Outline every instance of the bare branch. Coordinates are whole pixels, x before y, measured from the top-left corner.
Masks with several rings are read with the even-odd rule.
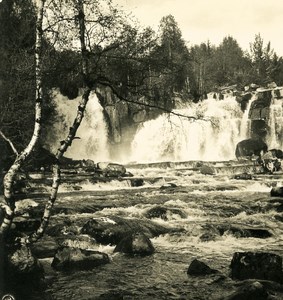
[[[16,155],[17,157],[19,154],[11,140],[5,136],[5,135],[0,129],[0,134],[4,140],[8,142],[11,148]]]

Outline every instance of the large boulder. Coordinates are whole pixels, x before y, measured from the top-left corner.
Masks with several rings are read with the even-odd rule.
[[[58,245],[54,238],[52,238],[46,235],[44,235],[40,240],[32,244],[31,245],[31,250],[34,256],[41,259],[43,258],[47,258],[54,257],[55,254],[59,246]]]
[[[248,139],[240,141],[238,144],[237,143],[235,154],[237,158],[238,159],[242,157],[247,157],[251,158],[254,154],[254,156],[259,156],[263,153],[267,152],[268,147],[267,146],[267,145],[263,140],[259,139]]]
[[[269,297],[270,295],[264,285],[258,281],[253,281],[255,282],[244,282],[244,284],[238,287],[237,290],[227,297],[223,298],[223,300],[259,300],[278,299],[276,298],[271,298]]]
[[[283,197],[283,187],[272,187],[271,192],[270,191],[271,196],[276,197]]]
[[[108,177],[117,177],[124,176],[126,173],[126,168],[122,165],[115,163],[101,162],[97,164],[97,166],[98,170],[102,172],[103,176]]]
[[[153,254],[155,250],[149,238],[144,234],[140,232],[135,232],[137,233],[130,234],[121,240],[116,247],[115,246],[114,252],[121,252],[127,254],[144,256]]]
[[[232,279],[237,279],[241,280],[250,279],[257,279],[268,280],[283,283],[282,262],[282,258],[278,255],[270,253],[262,252],[236,252],[233,256],[230,266],[231,270],[231,275]]]
[[[106,264],[110,262],[109,258],[107,254],[92,250],[81,249],[77,248],[69,247],[63,247],[58,249],[55,255],[51,265],[54,269],[63,271],[78,270],[90,270],[100,265]]]
[[[136,232],[143,232],[147,237],[151,238],[159,235],[174,232],[183,230],[178,228],[165,227],[147,219],[148,220],[143,220],[135,218],[123,218],[116,216],[108,216],[110,217],[94,218],[88,221],[84,224],[82,228],[81,233],[91,235],[98,243],[105,244],[113,244],[117,245],[123,238]]]
[[[218,273],[218,271],[214,269],[212,269],[207,265],[203,262],[197,259],[194,259],[190,264],[187,271],[187,274],[193,276],[203,276]]]
[[[4,271],[5,276],[3,277],[4,281],[4,292],[13,294],[16,299],[30,299],[32,292],[33,291],[44,288],[44,271],[42,266],[36,257],[32,253],[30,249],[27,245],[23,245],[16,248],[10,249],[5,249],[6,256],[1,258],[0,263],[0,269]]]

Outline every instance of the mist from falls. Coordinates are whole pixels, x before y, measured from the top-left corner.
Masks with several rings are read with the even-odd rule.
[[[248,114],[241,111],[240,106],[237,102],[234,97],[228,97],[223,100],[219,100],[211,98],[202,101],[198,103],[191,103],[185,108],[173,111],[179,114],[197,119],[188,118],[165,114],[159,116],[157,119],[146,122],[141,125],[132,143],[132,160],[137,161],[150,161],[171,160],[175,161],[190,160],[214,160],[212,161],[235,159],[235,147],[238,142],[248,137],[249,127]]]
[[[91,92],[89,100],[85,114],[81,124],[77,131],[76,138],[66,152],[66,157],[74,159],[92,159],[95,161],[99,160],[102,161],[106,161],[110,159],[108,147],[108,129],[105,120],[104,121],[103,109],[99,102],[95,93]],[[51,131],[48,141],[50,141],[52,151],[55,152],[58,147],[59,149],[60,141],[65,139],[69,131],[69,127],[72,125],[77,113],[77,109],[81,96],[77,97],[76,99],[70,100],[62,95],[57,91],[53,91],[53,97],[56,107],[57,117],[50,131]]]
[[[119,145],[114,147],[114,151],[123,153],[120,159],[114,160],[122,163],[133,162],[180,161],[192,160],[217,161],[235,159],[235,149],[238,142],[250,137],[250,121],[248,117],[250,107],[255,98],[253,97],[249,102],[246,109],[243,113],[239,104],[233,96],[228,95],[222,101],[211,97],[198,103],[187,102],[187,106],[173,111],[182,116],[165,113],[154,119],[141,123],[128,149],[119,149]],[[108,128],[103,113],[103,109],[93,91],[90,98],[83,121],[77,132],[79,139],[75,139],[72,145],[67,151],[66,156],[75,159],[91,159],[96,162],[113,160],[110,154],[110,147],[108,139]],[[68,129],[72,124],[75,117],[80,97],[72,101],[61,95],[58,91],[54,91],[54,100],[56,104],[58,115],[47,141],[52,143],[52,151],[56,151],[60,143],[66,136]],[[281,100],[273,99],[270,109],[269,131],[266,139],[269,149],[274,148],[282,149],[281,137],[283,133],[283,114]]]

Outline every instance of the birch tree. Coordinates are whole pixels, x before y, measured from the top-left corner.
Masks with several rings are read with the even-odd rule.
[[[91,86],[88,79],[89,77],[88,61],[87,57],[88,53],[86,46],[85,35],[85,20],[84,5],[83,0],[78,0],[75,7],[77,12],[76,17],[77,22],[79,29],[79,34],[81,57],[81,63],[83,82],[83,92],[82,97],[80,103],[78,107],[77,114],[66,138],[61,144],[56,154],[57,163],[53,165],[53,181],[51,194],[45,208],[42,220],[40,226],[37,231],[27,238],[27,242],[34,242],[38,240],[44,233],[49,221],[54,203],[56,201],[61,178],[60,167],[60,162],[64,154],[71,145],[76,135],[77,130],[79,127],[84,116],[84,114],[91,90]]]
[[[37,1],[37,12],[36,31],[35,54],[35,71],[36,77],[35,100],[35,110],[34,131],[29,143],[25,149],[19,154],[17,156],[14,162],[4,177],[4,196],[5,204],[1,204],[5,212],[5,215],[0,228],[0,235],[4,237],[4,239],[11,225],[14,216],[15,204],[15,200],[13,188],[14,183],[17,175],[20,169],[23,165],[26,160],[30,155],[35,146],[38,142],[41,130],[42,120],[42,104],[43,100],[42,87],[42,59],[41,55],[42,47],[42,33],[43,35],[42,27],[44,4],[45,0]]]

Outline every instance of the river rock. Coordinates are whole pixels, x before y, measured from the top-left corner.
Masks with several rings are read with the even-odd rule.
[[[26,214],[30,215],[30,211],[31,211],[40,205],[32,199],[25,199],[23,200],[17,201],[15,204],[15,215],[22,215]]]
[[[35,243],[34,242],[31,246],[31,250],[33,254],[34,255],[38,258],[43,259],[41,258],[46,258],[53,257],[55,254],[59,246],[55,239],[48,236],[44,235],[40,240]]]
[[[36,257],[32,253],[30,249],[27,245],[23,245],[15,249],[11,250],[7,250],[8,254],[5,260],[3,260],[3,256],[0,261],[0,268],[4,271],[5,277],[4,275],[5,286],[7,290],[11,292],[18,299],[29,299],[30,290],[41,289],[43,281],[44,275],[44,271],[42,266]],[[3,267],[3,261],[5,264]]]
[[[255,282],[246,282],[237,289],[237,290],[227,297],[223,298],[223,300],[266,300],[271,299],[273,298],[269,298],[269,294],[267,290],[263,285],[263,284],[258,281],[253,281]]]
[[[114,163],[101,162],[97,164],[97,168],[102,172],[103,176],[108,177],[117,177],[124,176],[126,173],[126,168],[122,165]]]
[[[275,158],[283,159],[283,151],[279,149],[273,149],[269,150],[273,155],[274,159]]]
[[[213,167],[206,165],[202,165],[200,169],[200,173],[206,175],[214,175],[215,173],[215,171]]]
[[[241,141],[237,144],[235,154],[237,158],[238,159],[242,157],[247,157],[251,158],[253,155],[258,156],[262,155],[261,154],[261,152],[266,153],[268,148],[266,143],[263,140],[259,139],[247,139]]]
[[[130,179],[131,187],[139,187],[144,185],[144,180],[141,178],[132,178]]]
[[[108,216],[110,217],[94,218],[88,221],[84,224],[82,228],[81,233],[88,234],[94,238],[98,243],[105,244],[118,244],[123,238],[136,232],[143,232],[147,237],[151,238],[162,234],[179,231],[183,230],[179,228],[166,227],[153,222],[149,220],[143,220],[135,218],[123,218],[116,216]]]
[[[234,175],[234,179],[241,180],[252,180],[253,178],[253,176],[251,174],[247,173],[240,173],[242,174],[238,174]]]
[[[224,224],[216,226],[221,236],[222,235],[226,233],[234,235],[235,237],[242,238],[247,238],[251,237],[258,238],[268,238],[272,236],[272,233],[267,230],[268,229],[262,228],[256,228],[245,226],[229,224]]]
[[[210,268],[209,266],[197,259],[194,259],[190,264],[187,271],[187,274],[193,276],[203,276],[218,273],[218,271]]]
[[[97,247],[97,244],[94,238],[93,238],[88,235],[70,235],[65,238],[64,238],[59,242],[60,246],[76,248],[83,249],[93,249]]]
[[[273,187],[270,192],[271,196],[276,197],[283,197],[283,187]]]
[[[269,280],[281,283],[283,282],[282,263],[282,258],[278,255],[270,253],[262,252],[236,252],[233,256],[230,266],[231,270],[231,275],[232,279],[237,279],[242,280],[251,278],[256,279]]]
[[[187,216],[185,212],[179,209],[175,208],[168,207],[162,206],[156,206],[146,211],[145,216],[145,217],[150,219],[155,218],[160,218],[164,220],[172,219],[175,215],[176,216],[180,218],[186,218]]]
[[[106,264],[110,262],[109,258],[107,254],[96,251],[69,247],[62,247],[57,250],[51,265],[54,269],[63,271],[78,270],[89,270],[94,268],[100,265]]]
[[[41,223],[39,219],[35,219],[27,217],[16,217],[13,219],[13,223],[15,231],[20,232],[30,233],[35,231],[39,228],[40,224]]]
[[[155,250],[153,245],[149,238],[144,234],[141,232],[137,232],[132,234],[131,234],[121,240],[116,247],[115,246],[114,252],[121,252],[126,254],[135,255],[139,255],[144,256],[153,254]]]

